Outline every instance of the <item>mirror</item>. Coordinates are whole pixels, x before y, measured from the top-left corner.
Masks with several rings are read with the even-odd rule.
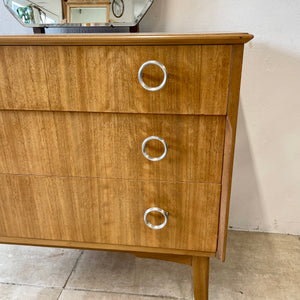
[[[153,0],[37,0],[33,1],[29,0],[3,0],[6,7],[10,12],[23,26],[32,27],[68,27],[91,26],[127,26],[132,27],[137,25],[153,3]]]

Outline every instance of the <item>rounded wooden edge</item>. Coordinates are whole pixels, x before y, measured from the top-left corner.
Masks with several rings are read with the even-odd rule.
[[[178,45],[189,44],[199,45],[210,44],[242,44],[246,43],[252,39],[253,35],[246,33],[199,34],[143,34],[135,33],[133,34],[79,34],[57,35],[22,35],[0,36],[0,45],[60,45],[64,46],[73,45],[146,45],[173,45],[180,44]]]

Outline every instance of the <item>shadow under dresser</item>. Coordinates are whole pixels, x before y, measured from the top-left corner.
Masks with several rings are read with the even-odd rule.
[[[248,34],[225,34],[151,35],[134,34],[130,35],[62,35],[0,36],[0,242],[4,243],[117,251],[125,251],[141,257],[169,260],[193,266],[195,300],[208,299],[209,257],[216,257],[224,262],[225,255],[232,168],[244,44],[254,37]]]

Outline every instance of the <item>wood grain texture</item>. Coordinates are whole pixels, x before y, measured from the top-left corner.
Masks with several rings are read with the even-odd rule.
[[[222,183],[222,195],[220,207],[220,215],[218,245],[216,256],[220,261],[225,261],[227,237],[230,200],[232,176],[234,155],[236,132],[238,111],[240,90],[241,75],[242,69],[243,52],[244,46],[242,45],[234,45],[232,51],[233,51],[232,55],[233,59],[232,63],[231,80],[228,107],[228,119],[226,129],[223,166]]]
[[[67,111],[143,113],[226,115],[231,56],[231,45],[192,45],[190,46],[99,46],[88,47],[80,46],[26,46],[0,46],[0,109],[11,110],[44,110]],[[143,63],[150,60],[156,60],[164,64],[168,72],[168,79],[166,85],[160,91],[150,92],[144,89],[138,81],[138,70]],[[144,78],[150,86],[157,86],[162,78],[161,74],[146,66],[144,70]]]
[[[187,250],[173,249],[162,248],[148,247],[132,246],[112,244],[95,243],[81,242],[54,240],[38,239],[26,238],[8,237],[0,236],[0,243],[6,244],[25,245],[34,246],[49,247],[70,248],[79,249],[96,250],[111,251],[132,253],[146,253],[150,255],[155,254],[159,255],[163,254],[170,255],[191,256],[211,257],[215,257],[216,252],[208,252]]]
[[[67,1],[69,0],[62,0],[62,9],[63,15],[62,17],[63,21],[66,21],[67,17],[67,9],[68,11],[67,5]]]
[[[192,263],[193,271],[193,277],[194,295],[194,299],[197,300],[208,300],[209,274],[209,258],[205,257],[193,257]]]
[[[0,47],[0,104],[0,108],[3,109],[35,109],[50,107],[48,92],[46,73],[45,67],[43,63],[44,55],[42,51],[33,51],[31,47],[23,47],[18,49],[14,48],[14,51],[11,52],[12,48],[8,47]]]
[[[246,33],[232,33],[210,34],[148,34],[138,34],[103,34],[99,35],[91,34],[46,35],[36,36],[31,35],[7,36],[0,36],[0,45],[86,45],[134,45],[188,45],[211,44],[242,44],[247,42],[253,38],[253,35]]]
[[[210,252],[216,252],[218,225],[218,216],[220,193],[220,185],[216,184],[178,183],[154,182],[123,180],[108,180],[77,178],[34,176],[0,175],[1,192],[0,197],[0,236],[94,243],[175,249]],[[168,222],[165,228],[158,230],[151,229],[146,226],[143,219],[144,213],[149,207],[159,207],[169,212]],[[159,217],[153,215],[151,221],[155,223],[160,223]]]
[[[98,177],[105,178],[122,178],[144,180],[184,181],[221,183],[225,121],[225,117],[205,116],[161,115],[86,113],[47,112],[29,111],[0,111],[0,173],[63,176]],[[167,155],[163,160],[156,162],[149,161],[142,155],[141,146],[145,138],[154,135],[163,138],[169,146]],[[153,157],[159,157],[164,151],[162,144],[157,141],[147,143],[146,152]]]
[[[161,259],[192,265],[195,300],[208,300],[209,258],[216,256],[224,262],[225,255],[232,171],[244,43],[254,38],[250,34],[166,35],[125,34],[119,35],[0,36],[0,170],[0,242],[5,243],[118,251],[125,251],[140,257]],[[159,92],[148,92],[140,86],[137,76],[139,67],[147,60],[157,60],[166,66],[168,73],[167,85]],[[150,163],[141,153],[141,143],[150,135],[161,136],[170,146],[165,160]],[[144,211],[153,206],[162,208],[169,213],[167,226],[160,230],[149,229],[143,222]],[[162,79],[162,72],[154,67],[146,67],[143,78],[149,86],[159,85]],[[146,150],[151,156],[159,156],[162,152],[161,144],[150,142]],[[158,225],[163,219],[153,212],[147,219]]]
[[[219,223],[218,242],[217,251],[217,255],[216,255],[218,259],[224,261],[225,259],[225,255],[227,234],[229,211],[229,185],[232,165],[231,164],[231,159],[233,154],[232,151],[232,146],[233,138],[232,127],[228,118],[226,124],[225,138],[224,153],[223,165],[222,180],[221,199],[220,206]]]

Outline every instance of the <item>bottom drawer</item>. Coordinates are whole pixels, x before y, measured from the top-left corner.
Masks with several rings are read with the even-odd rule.
[[[153,247],[215,252],[217,243],[220,192],[221,186],[216,184],[158,182],[123,180],[111,180],[92,178],[7,175],[0,175],[0,236],[84,242],[90,242],[121,245]],[[147,227],[144,221],[144,214],[147,209],[152,207],[158,207],[168,212],[167,225],[161,229],[157,230]],[[156,225],[161,224],[165,219],[161,214],[151,212],[146,220]]]

